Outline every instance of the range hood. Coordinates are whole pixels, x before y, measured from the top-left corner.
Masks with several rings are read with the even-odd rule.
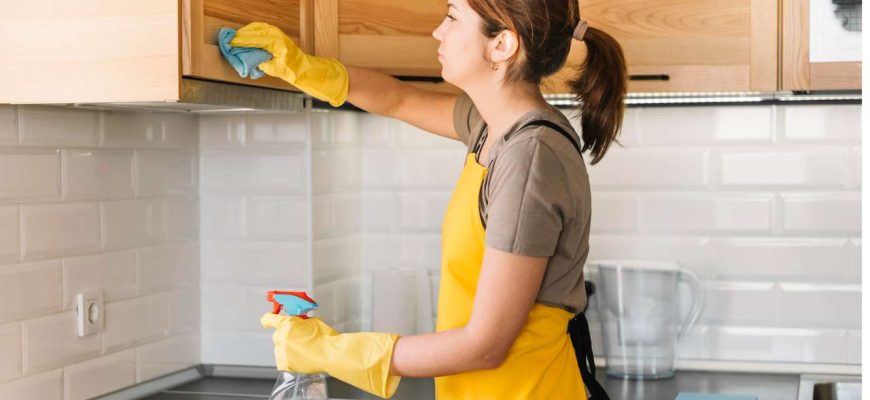
[[[127,109],[195,113],[246,112],[298,112],[304,109],[305,97],[302,93],[282,90],[236,84],[183,77],[180,86],[180,102],[128,102],[106,103],[75,103],[67,105],[79,108],[100,109]]]

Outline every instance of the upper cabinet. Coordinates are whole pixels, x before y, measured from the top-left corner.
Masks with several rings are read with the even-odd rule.
[[[861,90],[861,1],[811,0],[784,0],[782,10],[782,89],[798,91],[815,90]]]
[[[778,5],[776,0],[581,0],[581,14],[592,27],[600,29],[611,35],[622,45],[628,67],[630,92],[767,91],[777,90],[777,37]],[[547,80],[544,85],[545,91],[553,93],[566,92],[565,82],[585,58],[585,44],[574,41],[566,68]]]

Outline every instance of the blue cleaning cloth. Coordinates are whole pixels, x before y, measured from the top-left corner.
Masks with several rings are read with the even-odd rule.
[[[232,47],[229,43],[236,34],[236,29],[223,27],[219,30],[218,37],[218,45],[223,56],[242,78],[251,77],[251,79],[258,79],[266,74],[258,67],[259,64],[272,58],[272,55],[267,51],[257,48]]]
[[[698,393],[680,392],[674,400],[756,400],[756,397],[751,395],[735,394],[712,394]]]

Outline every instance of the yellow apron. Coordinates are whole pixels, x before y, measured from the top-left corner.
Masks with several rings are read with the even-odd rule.
[[[573,316],[569,311],[535,303],[525,324],[502,365],[495,369],[475,371],[435,378],[436,400],[522,399],[587,399],[574,348],[566,329]],[[463,170],[449,202],[442,226],[442,262],[436,330],[442,331],[465,326],[470,318],[483,258],[485,231],[479,216],[478,197],[487,169],[477,162],[474,152],[468,154]]]

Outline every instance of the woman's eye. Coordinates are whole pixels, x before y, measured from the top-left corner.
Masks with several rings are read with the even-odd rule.
[[[446,18],[451,19],[449,20],[453,21],[456,19],[448,13],[444,15],[446,15]]]

